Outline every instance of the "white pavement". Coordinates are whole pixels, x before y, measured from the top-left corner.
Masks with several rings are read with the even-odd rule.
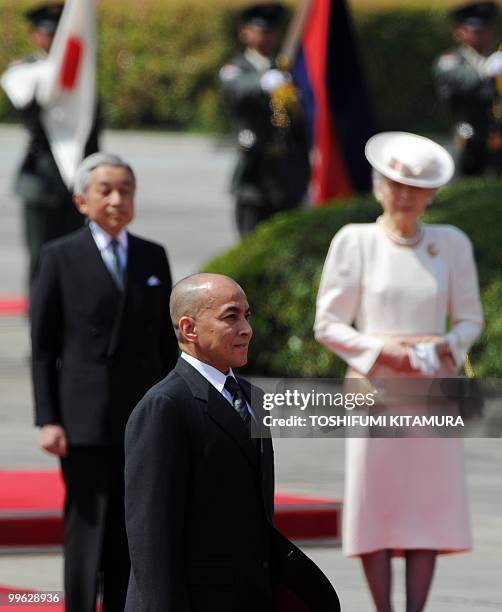
[[[232,151],[207,137],[143,133],[106,133],[105,148],[110,151],[117,151],[130,160],[137,171],[139,184],[137,217],[132,230],[165,244],[168,249],[175,279],[197,270],[211,257],[236,243],[231,204],[226,188],[232,164]],[[466,466],[473,522],[475,549],[473,553],[440,558],[428,610],[435,612],[502,610],[502,450],[500,440],[466,440]],[[28,344],[26,322],[19,318],[0,318],[0,469],[56,467],[56,461],[37,450],[31,420],[32,405],[27,362]],[[343,489],[343,440],[276,440],[277,490],[283,492],[341,497]],[[0,127],[0,297],[22,294],[23,289],[25,260],[22,248],[18,206],[10,195],[12,174],[22,152],[23,134],[17,127]],[[61,591],[61,556],[57,554],[0,555],[0,584]],[[333,581],[341,596],[344,612],[367,612],[372,609],[358,564],[355,560],[344,559],[339,548],[311,548],[307,550]],[[398,560],[395,586],[397,610],[403,610],[403,567]]]

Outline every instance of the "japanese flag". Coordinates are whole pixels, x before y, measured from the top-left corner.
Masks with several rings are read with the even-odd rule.
[[[20,62],[12,65],[1,77],[1,84],[15,107],[21,109],[29,105],[35,98],[41,108],[40,117],[61,175],[68,187],[72,186],[76,170],[84,155],[85,146],[94,122],[96,110],[96,33],[95,0],[67,0],[48,57],[32,63]]]
[[[41,119],[51,146],[52,152],[62,177],[66,184],[71,188],[77,168],[84,156],[85,147],[94,121],[96,109],[96,27],[95,0],[67,0],[55,36],[47,61],[47,75],[40,83],[36,91],[37,100],[42,109]]]

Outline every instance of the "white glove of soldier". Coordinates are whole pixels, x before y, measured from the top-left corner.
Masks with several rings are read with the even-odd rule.
[[[489,56],[484,63],[483,68],[484,73],[489,77],[496,77],[502,74],[502,51],[496,51]]]
[[[281,71],[277,69],[270,69],[263,74],[260,80],[260,84],[263,91],[267,93],[271,93],[278,88],[285,84],[290,82],[291,78],[289,74],[285,72]]]
[[[50,78],[51,74],[51,64],[46,60],[40,60],[32,63],[18,62],[13,64],[0,76],[0,84],[7,94],[15,109],[22,109],[31,104],[40,86]]]

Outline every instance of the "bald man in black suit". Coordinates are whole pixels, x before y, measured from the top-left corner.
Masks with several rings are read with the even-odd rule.
[[[228,277],[211,274],[198,274],[183,280],[174,287],[171,297],[171,316],[182,352],[175,369],[166,378],[151,389],[133,411],[126,428],[126,523],[132,567],[125,612],[329,612],[340,610],[336,593],[326,577],[308,558],[273,528],[274,465],[272,443],[260,424],[262,415],[260,390],[234,374],[233,368],[245,365],[252,333],[246,296],[240,286]],[[249,434],[251,429],[265,436],[257,440]]]

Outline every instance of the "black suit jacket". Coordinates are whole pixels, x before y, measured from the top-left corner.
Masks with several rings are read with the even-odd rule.
[[[43,249],[31,296],[32,371],[34,390],[36,424],[59,423],[66,429],[70,444],[95,445],[121,443],[129,414],[148,388],[164,377],[175,364],[178,352],[174,333],[169,316],[169,299],[171,288],[171,275],[165,251],[161,246],[129,234],[125,292],[119,291],[105,265],[88,226],[49,244]],[[158,284],[148,283],[151,277],[158,279]]]
[[[132,567],[125,612],[228,612],[338,610],[338,599],[330,584],[314,564],[273,528],[274,469],[271,439],[253,440],[239,416],[222,395],[186,361],[180,359],[174,371],[148,392],[132,413],[126,429],[126,522]],[[258,390],[242,379],[238,379],[259,420],[261,415],[255,394]],[[296,594],[280,581],[285,577],[288,585],[300,582]]]

